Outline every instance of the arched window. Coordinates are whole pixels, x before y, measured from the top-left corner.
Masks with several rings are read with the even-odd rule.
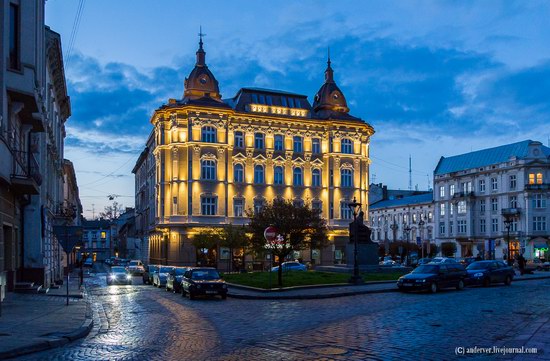
[[[321,186],[321,173],[320,169],[313,169],[312,174],[312,181],[311,185],[314,187],[318,187]]]
[[[255,143],[254,142],[255,148],[256,149],[264,149],[265,147],[264,134],[262,133],[255,133],[254,137]]]
[[[283,184],[284,174],[283,167],[281,166],[275,166],[274,169],[274,184],[277,185],[281,185]]]
[[[302,186],[303,184],[303,173],[301,168],[297,167],[293,169],[293,185],[296,186]]]
[[[353,213],[349,206],[349,202],[347,201],[342,201],[340,204],[340,213],[341,219],[352,219],[353,217]]]
[[[279,134],[276,134],[274,137],[274,150],[277,151],[283,151],[284,149],[284,139],[283,135]]]
[[[321,152],[321,142],[319,138],[313,138],[312,141],[312,153],[316,154],[320,154]]]
[[[244,148],[244,136],[242,131],[236,131],[234,134],[234,138],[235,148]]]
[[[216,128],[215,128],[211,126],[203,126],[202,129],[201,136],[201,140],[202,142],[215,143],[217,142],[217,133]]]
[[[201,161],[201,179],[204,180],[215,180],[216,178],[216,161],[206,159]]]
[[[234,182],[238,183],[242,183],[244,180],[244,169],[242,164],[235,164],[234,167]]]
[[[299,136],[294,136],[293,139],[293,144],[294,152],[303,152],[303,138]]]
[[[341,152],[345,154],[353,154],[353,144],[351,140],[352,139],[344,138],[341,142]]]
[[[254,183],[259,184],[263,184],[264,182],[264,167],[261,165],[256,165],[254,168]]]
[[[341,170],[341,187],[352,187],[353,185],[353,170],[345,168]]]

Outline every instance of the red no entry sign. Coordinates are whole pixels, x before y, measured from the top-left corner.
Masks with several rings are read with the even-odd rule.
[[[265,241],[271,242],[275,240],[277,235],[277,231],[275,227],[271,226],[270,226],[266,228],[264,232],[264,238],[267,240]]]

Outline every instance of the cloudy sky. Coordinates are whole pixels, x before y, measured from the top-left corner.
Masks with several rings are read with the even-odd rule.
[[[373,125],[371,179],[394,188],[408,189],[408,157],[412,156],[413,186],[426,190],[439,158],[527,139],[539,140],[547,144],[550,134],[550,3],[543,1],[286,1],[243,1],[47,0],[46,24],[62,35],[67,80],[72,106],[72,116],[67,125],[66,156],[75,163],[85,215],[97,214],[109,201],[107,196],[114,193],[124,206],[133,206],[134,183],[131,171],[151,129],[149,119],[154,110],[171,98],[181,98],[183,91],[183,81],[194,65],[199,25],[203,26],[208,65],[218,79],[223,97],[233,97],[240,87],[249,86],[272,88],[306,94],[311,100],[323,81],[327,49],[330,45],[336,80],[346,97],[352,113]]]

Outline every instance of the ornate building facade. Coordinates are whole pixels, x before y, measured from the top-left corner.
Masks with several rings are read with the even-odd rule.
[[[336,261],[335,255],[342,257],[348,238],[348,225],[353,216],[347,204],[355,197],[368,212],[369,142],[374,130],[368,123],[351,115],[344,95],[335,82],[329,58],[324,81],[311,106],[307,96],[288,92],[255,88],[241,88],[233,98],[222,99],[217,80],[206,64],[203,44],[201,39],[194,68],[186,79],[182,100],[172,99],[155,111],[151,119],[154,140],[148,143],[154,147],[147,150],[154,159],[155,171],[151,172],[139,169],[147,166],[145,152],[140,158],[133,171],[136,175],[150,175],[149,183],[154,184],[154,205],[144,201],[144,207],[154,208],[155,222],[149,229],[150,262],[177,265],[195,265],[197,255],[191,240],[201,229],[231,224],[247,224],[246,210],[256,210],[277,197],[293,200],[321,210],[329,225],[331,246],[312,254],[317,255],[316,263],[331,264]]]

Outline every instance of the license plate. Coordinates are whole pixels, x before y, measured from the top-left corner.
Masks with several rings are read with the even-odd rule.
[[[212,291],[208,290],[207,289],[206,294],[216,294],[219,292],[215,291]]]

